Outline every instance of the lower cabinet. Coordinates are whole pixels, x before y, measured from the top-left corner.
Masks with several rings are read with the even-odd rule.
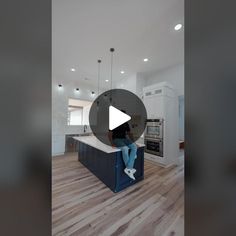
[[[140,181],[144,178],[144,147],[139,147],[137,151],[137,157],[134,167],[137,171],[135,174],[136,181],[131,179],[124,173],[125,166],[123,160],[121,151],[116,152],[112,153],[106,153],[88,145],[81,142],[79,142],[78,159],[83,165],[87,168],[97,177],[108,187],[114,192],[118,192],[130,186],[135,184]]]

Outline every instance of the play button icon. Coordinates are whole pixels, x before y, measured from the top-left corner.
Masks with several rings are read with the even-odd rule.
[[[108,136],[109,132],[117,133],[122,132],[123,128],[121,127],[128,125],[134,141],[138,140],[143,133],[145,129],[147,115],[145,107],[142,101],[138,96],[131,92],[127,90],[121,89],[113,89],[105,92],[99,95],[92,104],[89,113],[89,124],[92,131],[95,136],[102,142],[107,145],[111,145],[111,142]]]
[[[109,106],[109,130],[112,130],[116,128],[130,120],[131,120],[131,117],[118,109],[112,106]]]

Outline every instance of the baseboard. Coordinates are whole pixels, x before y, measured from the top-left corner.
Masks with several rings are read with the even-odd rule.
[[[55,157],[65,155],[65,152],[61,152],[63,153],[58,153],[54,154],[56,153],[52,154],[52,157]]]

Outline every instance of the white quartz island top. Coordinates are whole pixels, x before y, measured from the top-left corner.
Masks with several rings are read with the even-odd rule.
[[[93,147],[104,152],[109,153],[119,152],[121,150],[118,148],[114,148],[101,142],[101,141],[94,136],[75,136],[77,137],[72,137],[76,140],[83,143]],[[137,147],[143,147],[146,145],[139,143],[135,143],[139,146]]]

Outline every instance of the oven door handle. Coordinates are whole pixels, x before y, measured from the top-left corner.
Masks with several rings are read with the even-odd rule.
[[[149,141],[155,142],[162,143],[162,139],[156,139],[150,138],[146,138],[145,137],[144,142]]]

